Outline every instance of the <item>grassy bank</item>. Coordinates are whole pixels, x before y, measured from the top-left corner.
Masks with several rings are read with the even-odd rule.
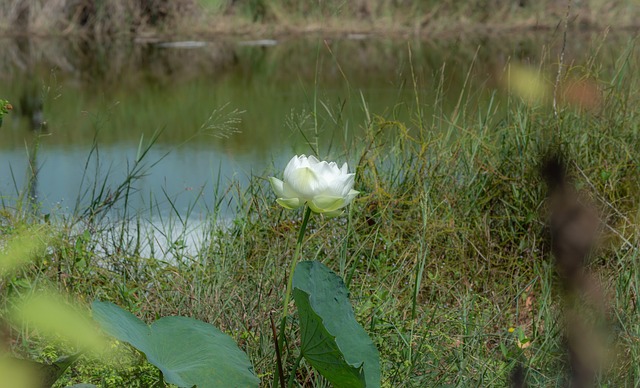
[[[606,303],[606,331],[610,356],[599,378],[600,386],[633,386],[640,378],[640,320],[638,298],[640,284],[638,210],[640,203],[640,111],[637,49],[633,45],[607,68],[597,59],[563,73],[560,86],[574,79],[594,81],[599,98],[586,109],[563,103],[571,101],[571,88],[558,88],[558,110],[554,112],[549,101],[529,105],[513,94],[505,107],[478,104],[474,97],[478,86],[470,79],[455,109],[444,109],[444,85],[423,85],[421,79],[414,78],[415,101],[410,121],[397,121],[392,112],[382,117],[365,109],[364,135],[351,143],[334,145],[330,159],[350,161],[356,172],[356,189],[361,192],[347,214],[337,219],[311,218],[302,258],[321,260],[346,280],[357,317],[380,350],[384,386],[505,386],[516,364],[524,363],[530,386],[557,386],[566,378],[567,365],[562,314],[564,303],[545,229],[546,190],[539,173],[540,161],[550,148],[560,148],[569,159],[569,170],[582,194],[597,206],[605,221],[604,238],[588,266],[600,284]],[[271,384],[274,359],[268,313],[280,310],[289,264],[294,251],[301,213],[283,210],[276,203],[265,177],[282,174],[279,165],[251,178],[248,188],[232,183],[217,186],[218,196],[206,217],[202,243],[187,248],[183,231],[196,221],[183,214],[157,228],[174,244],[163,247],[135,226],[145,215],[131,216],[133,223],[97,223],[98,200],[94,209],[65,220],[55,214],[45,219],[21,208],[4,207],[0,227],[2,241],[9,241],[27,227],[47,230],[48,249],[39,250],[33,262],[0,279],[2,316],[11,308],[11,298],[54,287],[82,304],[97,299],[112,301],[148,321],[167,315],[184,315],[210,322],[232,336],[248,354],[264,386]],[[61,386],[84,382],[105,386],[147,387],[155,382],[158,373],[139,355],[121,344],[119,362],[104,363],[87,357],[80,360],[62,377]],[[21,357],[50,360],[74,350],[43,341],[27,327],[6,324],[3,346]],[[227,227],[220,227],[218,210],[232,198],[238,206]],[[297,380],[311,386],[328,386],[304,363]],[[326,118],[345,126],[328,105]],[[436,113],[425,117],[424,106]],[[291,342],[299,336],[287,332]]]
[[[465,34],[503,34],[512,32],[545,29],[555,29],[566,13],[569,2],[517,0],[430,1],[414,0],[359,0],[346,2],[338,0],[315,1],[277,0],[167,0],[121,1],[117,2],[73,0],[48,1],[9,0],[0,5],[0,32],[6,35],[34,34],[39,35],[77,35],[103,39],[108,36],[130,36],[143,39],[153,38],[174,39],[190,36],[215,37],[222,35],[242,35],[264,37],[305,33],[344,34],[392,34],[437,37]],[[613,1],[589,0],[572,3],[570,13],[573,27],[577,29],[603,29],[609,27],[616,29],[639,28],[640,12],[634,0],[619,0]]]

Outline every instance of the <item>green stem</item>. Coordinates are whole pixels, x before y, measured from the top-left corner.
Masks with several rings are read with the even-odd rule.
[[[305,231],[310,217],[311,211],[310,207],[306,207],[301,227],[299,231],[294,257],[291,263],[285,296],[283,307],[283,314],[280,326],[278,342],[278,347],[284,355],[284,349],[283,347],[286,321],[288,313],[288,307],[291,297],[293,277],[296,267],[300,257],[300,253]],[[276,370],[274,381],[275,383],[278,378],[278,371]]]

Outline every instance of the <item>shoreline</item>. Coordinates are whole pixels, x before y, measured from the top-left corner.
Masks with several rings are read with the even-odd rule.
[[[451,39],[472,37],[498,37],[510,34],[526,35],[549,32],[562,29],[561,21],[542,24],[535,21],[499,24],[470,22],[466,21],[455,24],[444,23],[434,26],[379,25],[348,20],[338,24],[334,23],[285,24],[273,23],[244,23],[236,21],[215,28],[205,27],[199,25],[186,27],[176,26],[172,29],[162,28],[143,28],[135,32],[97,35],[89,31],[69,28],[60,31],[22,30],[0,25],[0,39],[31,38],[47,39],[64,38],[83,40],[130,40],[136,43],[152,43],[187,40],[200,40],[207,41],[219,39],[289,39],[319,35],[332,39],[345,38],[359,40],[374,38],[392,38],[405,39],[410,38],[424,40]],[[604,23],[591,23],[587,24],[569,24],[568,33],[579,34],[597,34],[605,32],[615,34],[640,34],[640,24],[633,24],[614,26]],[[440,28],[445,24],[447,28]]]

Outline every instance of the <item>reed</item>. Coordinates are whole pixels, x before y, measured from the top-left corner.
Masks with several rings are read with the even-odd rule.
[[[582,107],[561,102],[556,114],[547,102],[528,104],[513,94],[500,109],[495,98],[482,105],[477,100],[478,81],[469,76],[453,110],[444,106],[445,85],[423,85],[419,75],[413,75],[414,103],[409,104],[412,120],[398,121],[393,112],[377,115],[362,101],[364,135],[331,148],[332,155],[356,165],[356,189],[362,192],[342,219],[330,221],[313,217],[306,230],[312,236],[302,248],[302,258],[321,260],[347,280],[358,321],[365,327],[381,352],[384,386],[506,386],[515,367],[524,363],[525,379],[532,386],[560,386],[566,378],[561,320],[562,296],[555,290],[558,281],[551,246],[545,238],[545,183],[539,173],[541,160],[551,147],[561,147],[577,190],[592,199],[603,216],[607,238],[589,258],[588,270],[600,280],[609,308],[610,361],[596,377],[599,385],[630,386],[640,379],[638,294],[640,281],[638,212],[640,128],[640,88],[638,52],[633,45],[607,69],[597,57],[587,67],[568,67],[559,84],[570,83],[572,77],[595,79],[601,98],[596,106]],[[296,231],[302,221],[300,214],[283,211],[277,204],[265,178],[281,168],[270,168],[249,178],[248,184],[217,182],[216,199],[196,232],[203,237],[198,244],[185,242],[194,216],[176,213],[155,225],[172,245],[158,246],[156,236],[140,228],[157,211],[153,203],[171,198],[154,199],[147,213],[128,211],[128,223],[89,222],[105,200],[101,189],[84,212],[78,211],[73,219],[49,225],[55,237],[47,251],[0,284],[2,310],[9,296],[50,285],[87,303],[96,298],[113,301],[148,321],[167,315],[186,315],[212,323],[232,336],[248,354],[265,387],[272,381],[274,355],[268,314],[279,307],[287,276],[285,271],[296,247]],[[60,382],[128,386],[147,386],[155,379],[147,362],[126,347],[119,362],[110,365],[86,358],[75,364]],[[15,354],[49,360],[69,350],[42,342],[26,328],[11,327],[9,346]],[[20,223],[40,223],[38,219],[19,220],[10,209],[4,209],[0,226],[1,239],[10,238]],[[321,387],[327,384],[303,362],[299,369],[299,380]],[[330,102],[316,101],[315,117],[324,109],[335,125],[343,125]],[[119,204],[125,203],[128,188],[140,175],[134,168],[119,187]],[[220,210],[231,203],[235,216],[221,227]],[[434,114],[423,115],[427,104]],[[291,342],[297,333],[286,333]],[[284,360],[286,369],[295,361]],[[143,151],[154,144],[144,142]]]

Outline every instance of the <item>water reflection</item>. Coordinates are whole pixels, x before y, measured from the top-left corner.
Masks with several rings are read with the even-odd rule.
[[[29,126],[33,131],[44,129],[45,122],[44,118],[42,92],[37,72],[38,59],[31,54],[32,50],[32,40],[23,35],[15,39],[15,48],[14,55],[16,68],[21,70],[24,81],[18,99],[14,101],[18,109],[14,112],[29,122],[25,126]],[[10,69],[8,73],[14,73]]]
[[[307,141],[317,139],[321,153],[348,154],[366,122],[366,111],[412,124],[417,100],[425,118],[438,110],[446,117],[454,110],[462,92],[479,110],[496,88],[509,60],[536,65],[558,49],[559,37],[553,34],[522,37],[512,40],[482,38],[463,42],[457,40],[438,42],[358,39],[346,40],[312,38],[277,41],[275,45],[249,45],[229,40],[210,42],[189,49],[146,44],[27,39],[4,40],[0,46],[0,97],[11,100],[20,114],[7,115],[0,139],[0,195],[12,198],[17,188],[37,190],[45,208],[71,208],[84,189],[79,186],[84,173],[108,174],[109,184],[117,183],[126,167],[135,158],[141,136],[147,139],[160,128],[164,128],[153,155],[172,151],[162,163],[137,183],[137,207],[149,206],[148,198],[184,197],[180,210],[192,199],[188,187],[211,187],[219,170],[224,179],[260,173],[272,162],[280,166],[294,153],[310,153]],[[625,38],[597,36],[573,37],[567,48],[566,63],[586,63],[596,42],[601,48],[597,54],[602,58],[617,58],[624,48]],[[221,137],[220,125],[203,128],[213,111],[226,105],[221,123],[230,129]],[[99,145],[102,170],[86,169],[86,160],[94,144]],[[223,116],[234,111],[241,121],[232,125]],[[39,142],[38,160],[28,160],[37,138]],[[36,164],[31,177],[21,174]],[[504,109],[500,93],[494,102]]]

